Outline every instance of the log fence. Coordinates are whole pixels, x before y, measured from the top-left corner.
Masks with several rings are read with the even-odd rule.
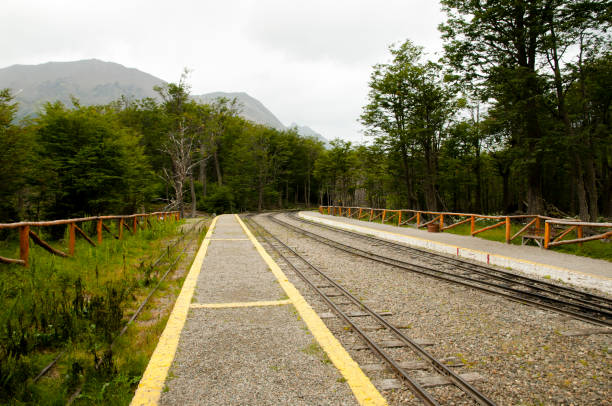
[[[103,242],[103,231],[109,232],[114,239],[123,239],[123,232],[126,227],[130,233],[135,234],[139,228],[145,229],[150,222],[151,218],[155,218],[159,221],[168,220],[180,220],[180,214],[177,210],[172,212],[161,212],[127,215],[114,215],[67,219],[48,221],[39,221],[11,223],[0,223],[0,229],[19,229],[19,259],[0,256],[0,263],[19,264],[27,267],[29,263],[30,240],[52,254],[63,257],[70,257],[75,255],[76,239],[77,234],[87,241],[91,246],[95,247]],[[32,228],[37,227],[48,227],[66,225],[68,230],[68,254],[53,247],[42,239]],[[77,224],[96,222],[96,242]],[[117,220],[117,227],[118,235],[115,235],[104,221],[112,221]],[[130,219],[133,226],[128,225]]]
[[[329,206],[320,206],[318,211],[322,214],[327,214],[370,221],[380,220],[383,224],[389,223],[398,226],[413,226],[418,229],[437,224],[442,232],[470,222],[470,235],[475,236],[481,233],[500,227],[505,228],[504,241],[509,244],[520,237],[522,245],[532,242],[544,249],[548,249],[555,246],[577,243],[581,245],[583,242],[608,239],[612,238],[612,223],[598,223],[561,219],[538,215],[510,215],[502,216],[449,212],[439,212],[415,210],[398,210],[357,207]],[[603,229],[603,231],[593,235],[584,236],[584,230]],[[522,225],[519,231],[512,233],[512,226],[518,222]],[[572,239],[564,239],[573,232],[577,237]],[[480,222],[487,222],[483,227],[477,227]],[[488,224],[493,220],[494,224]]]

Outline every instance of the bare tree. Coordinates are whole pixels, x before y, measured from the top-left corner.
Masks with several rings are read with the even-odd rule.
[[[167,154],[170,158],[172,166],[171,170],[164,168],[163,172],[165,181],[171,185],[175,192],[174,197],[170,203],[170,206],[179,210],[182,217],[184,214],[184,198],[185,185],[188,179],[193,183],[193,168],[197,166],[200,162],[199,160],[195,161],[192,159],[195,146],[195,138],[187,130],[184,121],[178,124],[177,130],[169,132],[167,140],[162,147],[162,151]],[[193,188],[192,183],[192,215],[195,215],[195,200]]]

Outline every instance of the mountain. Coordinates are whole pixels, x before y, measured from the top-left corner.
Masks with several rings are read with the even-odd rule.
[[[19,116],[32,114],[39,110],[45,102],[58,100],[69,106],[71,105],[71,95],[77,98],[83,105],[98,104],[105,104],[117,99],[122,95],[131,98],[155,97],[154,86],[164,84],[163,80],[151,75],[133,68],[127,68],[119,64],[92,59],[73,62],[50,62],[38,65],[14,65],[0,70],[0,88],[11,88],[16,95],[16,99],[19,103]]]
[[[322,142],[325,147],[329,147],[329,141],[324,137],[320,134],[310,128],[311,127],[305,126],[300,126],[296,123],[292,123],[289,128],[295,129],[300,136],[305,137],[312,137]]]
[[[134,68],[129,68],[116,63],[92,59],[70,62],[52,62],[36,65],[14,65],[0,69],[0,88],[11,88],[19,105],[18,117],[37,114],[45,102],[60,101],[71,107],[71,97],[76,97],[82,105],[105,104],[124,96],[130,99],[138,99],[148,97],[158,98],[157,93],[153,90],[154,86],[166,84],[164,80]],[[277,117],[258,100],[243,92],[229,93],[219,92],[191,96],[202,103],[210,102],[219,97],[231,99],[236,98],[241,107],[241,116],[256,123],[266,125],[282,131],[287,129]],[[300,127],[296,125],[299,135],[314,136],[323,141],[328,142],[321,135],[306,127]]]
[[[261,102],[254,98],[243,92],[236,92],[232,93],[222,92],[214,92],[201,95],[192,96],[203,103],[211,103],[216,99],[222,97],[231,100],[235,98],[240,106],[241,112],[241,116],[249,120],[259,124],[266,125],[281,131],[286,130],[286,127],[278,120],[276,116],[264,106]]]

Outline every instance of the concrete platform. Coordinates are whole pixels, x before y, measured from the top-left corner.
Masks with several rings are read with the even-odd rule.
[[[607,261],[578,256],[541,249],[537,247],[512,245],[469,236],[464,236],[448,233],[430,233],[425,230],[420,230],[410,227],[400,227],[342,217],[332,216],[309,211],[301,211],[298,216],[306,219],[354,231],[373,235],[380,238],[405,243],[412,246],[448,254],[520,271],[542,277],[546,276],[579,286],[597,289],[608,294],[612,294],[612,263]]]
[[[132,401],[132,405],[156,404],[169,405],[346,405],[363,404],[382,405],[386,403],[367,377],[341,346],[272,259],[263,249],[236,215],[223,215],[216,218],[203,242],[165,329]]]

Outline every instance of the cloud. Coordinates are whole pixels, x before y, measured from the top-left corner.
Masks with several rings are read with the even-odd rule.
[[[408,38],[432,52],[441,50],[441,44],[436,28],[442,18],[437,1],[427,0],[345,0],[325,1],[253,0],[213,1],[109,0],[105,1],[81,0],[2,0],[3,11],[0,15],[0,48],[2,52],[2,67],[18,63],[27,64],[95,58],[115,62],[147,72],[167,81],[177,81],[184,67],[192,68],[191,80],[193,93],[217,91],[244,91],[259,99],[286,124],[293,122],[309,126],[329,138],[339,137],[359,141],[361,137],[357,120],[367,97],[367,87],[371,66],[389,60],[388,45]]]

